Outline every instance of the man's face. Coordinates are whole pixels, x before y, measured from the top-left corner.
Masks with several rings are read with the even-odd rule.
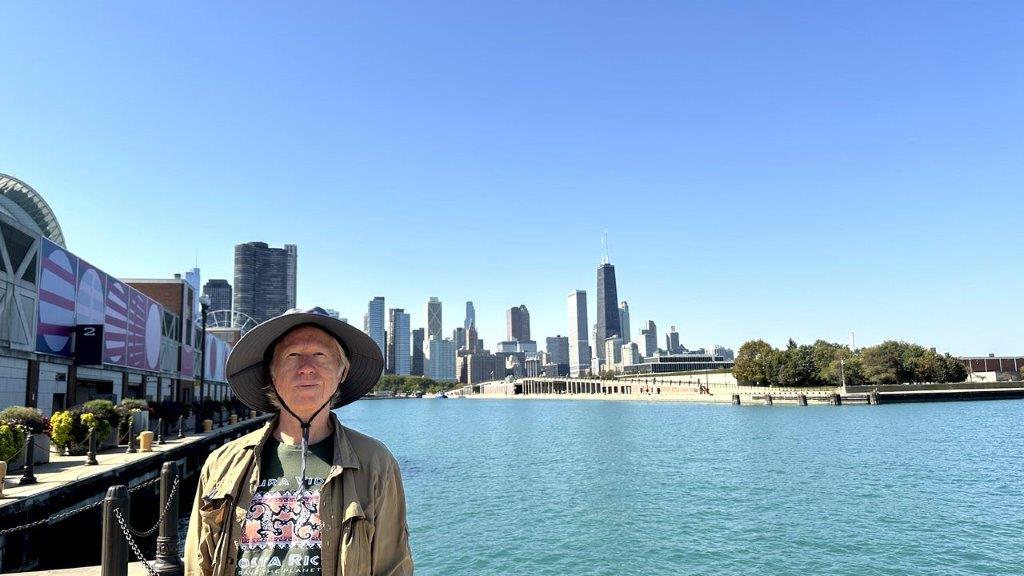
[[[291,332],[276,345],[271,366],[271,376],[278,394],[287,406],[298,415],[304,417],[309,416],[329,399],[334,393],[343,375],[342,368],[343,362],[337,341],[321,329],[311,326],[305,326]]]

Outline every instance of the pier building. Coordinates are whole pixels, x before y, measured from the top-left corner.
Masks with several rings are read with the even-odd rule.
[[[181,278],[127,281],[113,276],[68,250],[57,217],[38,193],[20,180],[0,174],[0,408],[14,405],[36,407],[45,415],[98,397],[118,401],[124,398],[194,400],[200,358],[194,307],[196,287]],[[205,353],[208,396],[223,400],[229,393],[223,369],[229,345],[208,334]]]

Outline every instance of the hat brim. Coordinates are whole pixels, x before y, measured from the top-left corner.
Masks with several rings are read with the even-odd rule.
[[[384,363],[380,348],[366,333],[338,319],[314,313],[288,313],[265,321],[246,333],[235,345],[228,356],[226,368],[227,378],[236,397],[252,409],[269,413],[278,411],[267,398],[266,392],[272,384],[269,378],[269,371],[263,362],[266,350],[289,330],[301,325],[315,325],[339,340],[346,351],[350,364],[349,373],[340,384],[341,394],[332,406],[336,408],[354,402],[371,390],[380,378]]]

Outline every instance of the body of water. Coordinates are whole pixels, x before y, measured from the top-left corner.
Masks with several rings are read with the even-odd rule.
[[[1012,401],[828,407],[747,407],[610,401],[426,400],[361,401],[339,410],[343,423],[385,441],[402,466],[416,573],[423,576],[688,574],[1024,575],[1024,401]]]

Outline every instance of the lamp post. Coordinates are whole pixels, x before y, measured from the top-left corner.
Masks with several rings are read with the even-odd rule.
[[[208,308],[211,301],[209,294],[203,294],[200,299],[201,315],[201,331],[200,346],[201,350],[200,379],[200,389],[199,400],[201,404],[205,399],[205,370],[206,360],[205,356],[206,348],[206,335]]]

